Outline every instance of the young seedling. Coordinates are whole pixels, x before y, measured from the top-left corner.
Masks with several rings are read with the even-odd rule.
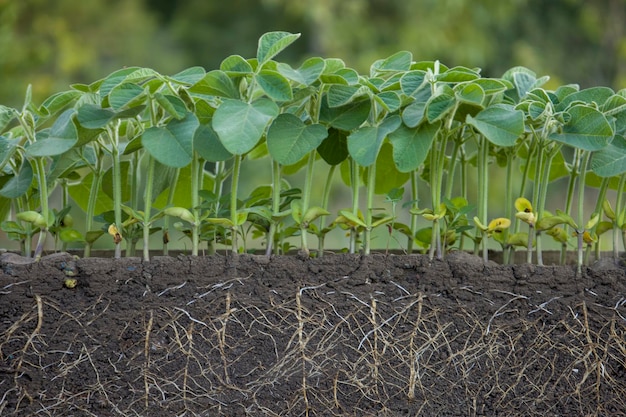
[[[526,262],[530,264],[532,261],[532,256],[534,236],[535,224],[537,220],[537,215],[533,211],[533,207],[529,200],[523,197],[520,197],[516,199],[514,206],[517,211],[515,217],[528,224],[529,226],[527,245],[527,257]]]
[[[510,227],[511,221],[506,218],[497,218],[490,221],[488,225],[483,225],[478,217],[474,217],[474,222],[478,228],[481,232],[482,236],[483,254],[483,260],[486,264],[488,261],[488,249],[486,240],[490,238],[496,234],[501,234],[502,232]]]

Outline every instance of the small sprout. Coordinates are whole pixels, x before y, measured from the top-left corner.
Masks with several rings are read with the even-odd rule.
[[[78,280],[75,278],[66,278],[63,284],[65,288],[71,289],[75,288],[78,284]]]

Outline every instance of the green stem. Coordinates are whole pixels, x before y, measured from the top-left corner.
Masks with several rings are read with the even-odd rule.
[[[591,154],[591,152],[582,151],[584,152],[584,154],[580,168],[580,177],[578,183],[578,221],[577,225],[578,227],[576,231],[578,238],[578,246],[577,269],[577,274],[580,275],[582,271],[583,259],[583,250],[582,239],[584,231],[584,201],[585,179],[587,167]]]
[[[46,226],[40,229],[40,233],[38,238],[38,242],[36,247],[34,257],[36,261],[40,260],[42,255],[50,221],[48,201],[48,190],[46,178],[44,158],[36,158],[35,162],[35,166],[39,189],[41,209],[41,213],[44,218]]]
[[[170,237],[169,236],[170,216],[165,216],[163,220],[163,228],[162,232],[163,240],[163,255],[168,257],[169,251],[169,245],[168,247]],[[180,173],[180,169],[176,168],[174,176],[172,180],[172,185],[169,187],[167,201],[167,206],[172,206],[174,199],[176,188],[176,183],[177,185]]]
[[[192,228],[192,256],[198,256],[199,248],[200,221],[199,220],[200,215],[199,210],[199,192],[202,186],[201,184],[203,172],[202,171],[202,165],[198,154],[194,151],[191,164],[191,211],[193,216],[194,222],[191,226]]]
[[[373,218],[373,203],[375,187],[376,164],[374,162],[368,169],[367,201],[366,214],[365,222],[366,224],[364,239],[365,243],[364,254],[369,256],[371,249],[371,237]]]
[[[419,204],[418,197],[418,171],[414,170],[411,174],[411,201],[412,199],[411,208],[414,209],[418,209]],[[407,253],[410,254],[412,253],[414,245],[414,237],[417,230],[418,218],[418,214],[411,214],[410,223],[410,236],[408,236],[407,247]]]
[[[277,225],[277,220],[276,219],[279,213],[280,209],[281,176],[280,168],[280,164],[276,161],[272,159],[272,217],[267,238],[266,256],[270,256],[272,252]]]
[[[327,176],[324,188],[322,200],[322,209],[328,210],[330,195],[334,173],[336,169],[337,165],[331,165]],[[326,216],[320,216],[319,232],[318,245],[318,256],[320,257],[324,255],[324,248],[325,234],[324,230],[326,227]]]
[[[231,238],[232,246],[231,251],[234,256],[238,253],[238,233],[239,229],[237,217],[237,213],[238,187],[242,157],[241,155],[235,155],[234,160],[231,188],[230,215],[232,224],[231,229]]]
[[[613,253],[614,261],[617,262],[619,258],[619,241],[620,229],[622,225],[619,222],[622,210],[622,206],[624,191],[623,193],[624,186],[626,183],[626,173],[621,174],[618,184],[617,191],[617,195],[615,207],[615,214],[616,218],[613,221]]]
[[[153,183],[155,167],[155,159],[148,154],[146,154],[148,161],[148,169],[146,179],[144,198],[144,209],[143,230],[143,259],[148,262],[150,258],[149,247],[150,232],[151,222],[152,198],[153,190]]]
[[[514,151],[507,149],[506,152],[506,161],[505,194],[504,199],[505,203],[504,210],[504,217],[508,219],[512,218],[512,210],[514,202],[512,196],[513,172],[513,159]],[[505,243],[505,250],[503,250],[503,264],[510,264],[512,252],[507,244],[509,233],[508,229],[503,231],[503,240]]]
[[[603,210],[603,204],[605,200],[610,178],[605,176],[602,181],[600,188],[596,206],[593,213],[594,217],[597,213],[601,217]],[[597,241],[594,245],[595,249],[594,248],[595,259],[598,260],[601,258],[600,246],[600,242],[601,236],[597,235]],[[593,228],[594,233],[597,227],[597,223]]]
[[[120,123],[119,121],[112,131],[109,131],[109,136],[111,140],[112,169],[113,173],[113,194],[114,216],[115,225],[121,236],[122,232],[122,211],[121,207],[122,203],[121,167],[119,148],[119,129]],[[115,254],[114,256],[116,259],[121,258],[121,241],[115,244]]]
[[[95,213],[95,208],[97,203],[98,193],[99,195],[103,175],[102,168],[102,153],[99,147],[96,147],[96,163],[92,175],[93,175],[87,207],[85,223],[85,228],[86,232],[92,231],[93,224],[93,220]],[[84,257],[88,257],[90,256],[93,243],[91,242],[87,242],[84,251]]]
[[[310,196],[312,188],[314,168],[315,158],[315,150],[309,154],[306,173],[305,182],[303,191],[302,206],[302,214],[303,216],[308,212],[310,203]],[[307,255],[309,252],[308,243],[307,239],[308,235],[308,223],[302,222],[300,226],[301,230],[301,248]]]
[[[431,197],[433,208],[433,212],[438,213],[440,209],[441,201],[443,171],[445,162],[445,151],[447,143],[447,136],[444,135],[442,139],[431,148]],[[429,254],[429,259],[433,259],[436,253],[438,260],[443,258],[441,247],[441,233],[439,221],[435,220],[433,223],[431,243]]]
[[[479,141],[478,168],[478,176],[479,180],[478,187],[478,199],[479,203],[478,208],[478,217],[484,226],[488,224],[488,160],[490,144],[486,138],[481,137]],[[483,253],[483,259],[486,263],[488,260],[488,241],[486,234],[481,231],[481,237]]]
[[[358,176],[359,168],[356,162],[352,159],[350,159],[350,164],[351,172],[350,179],[351,177],[352,199],[352,213],[356,216],[358,216],[359,198],[359,180]],[[349,251],[352,255],[356,252],[356,248],[358,232],[358,226],[356,226],[351,230],[350,237],[350,246]]]

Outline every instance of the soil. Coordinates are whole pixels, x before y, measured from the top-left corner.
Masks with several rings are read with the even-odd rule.
[[[420,255],[330,255],[313,260],[298,256],[267,257],[254,255],[195,257],[155,257],[148,263],[138,258],[110,259],[99,258],[77,259],[66,253],[52,254],[35,263],[10,252],[0,256],[0,415],[9,416],[389,416],[626,416],[626,270],[611,260],[601,260],[578,276],[574,267],[486,264],[471,255],[456,252],[439,262]],[[66,278],[77,279],[74,289],[63,286]]]

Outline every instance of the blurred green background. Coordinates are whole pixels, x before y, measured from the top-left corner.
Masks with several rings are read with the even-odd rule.
[[[254,56],[258,39],[264,32],[278,30],[302,33],[302,38],[279,58],[296,65],[308,56],[339,57],[358,71],[366,72],[371,62],[400,50],[410,50],[417,61],[438,59],[449,66],[460,65],[483,68],[483,76],[498,76],[514,65],[525,65],[540,75],[551,75],[553,84],[576,83],[582,86],[603,85],[617,89],[626,88],[626,0],[340,0],[240,0],[218,1],[196,0],[0,0],[0,104],[20,107],[27,84],[33,84],[36,103],[53,93],[67,89],[70,83],[95,81],[124,66],[145,66],[167,75],[197,64],[213,70],[229,54],[239,54],[246,58]]]
[[[300,39],[279,56],[280,61],[297,65],[310,56],[337,57],[362,73],[367,73],[371,63],[400,50],[410,50],[417,61],[438,59],[448,66],[481,67],[483,76],[499,77],[510,67],[522,65],[551,78],[547,89],[570,83],[580,84],[581,88],[602,85],[618,90],[626,87],[626,0],[231,0],[227,1],[193,0],[0,0],[0,104],[20,108],[28,85],[32,84],[34,100],[37,104],[53,93],[65,90],[73,83],[91,83],[124,66],[150,67],[163,74],[174,74],[185,68],[200,65],[209,70],[217,68],[225,57],[235,53],[246,58],[255,56],[258,38],[265,32],[279,30],[303,34]],[[254,186],[250,184],[241,190],[245,196]],[[338,206],[350,205],[346,194]],[[249,169],[269,169],[250,165]]]

